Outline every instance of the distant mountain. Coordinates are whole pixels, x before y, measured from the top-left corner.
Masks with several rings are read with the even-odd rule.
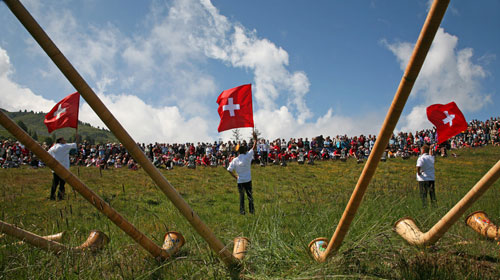
[[[75,136],[75,128],[64,128],[56,130],[49,134],[43,121],[46,113],[29,111],[9,112],[0,108],[0,110],[8,115],[11,119],[28,132],[28,134],[40,143],[47,142],[47,144],[51,144],[55,139],[62,136],[69,142],[74,142]],[[78,129],[78,133],[80,137],[80,142],[86,140],[91,143],[101,143],[118,142],[115,136],[106,128],[96,128],[87,123],[79,122]],[[2,126],[0,126],[0,139],[15,138]]]

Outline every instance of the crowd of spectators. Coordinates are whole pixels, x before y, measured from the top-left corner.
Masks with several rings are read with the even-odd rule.
[[[277,139],[273,140],[260,139],[257,146],[254,162],[264,166],[268,164],[278,164],[284,166],[291,162],[312,164],[317,160],[346,160],[353,158],[360,162],[368,158],[376,141],[376,135],[362,135],[350,137],[338,135],[334,137],[321,135],[316,137],[306,138]],[[227,166],[236,155],[235,149],[237,145],[253,145],[244,141],[235,141],[207,143],[200,142],[194,143],[170,143],[139,144],[139,146],[150,160],[159,168],[171,169],[175,167],[195,168],[199,166]],[[78,145],[78,150],[70,152],[71,164],[89,167],[93,166],[105,169],[110,168],[127,168],[136,170],[140,167],[129,154],[123,145],[118,143],[112,143],[92,145],[84,141]],[[442,156],[447,156],[449,150],[454,150],[467,147],[478,147],[488,145],[500,146],[500,117],[482,121],[472,120],[469,124],[467,130],[436,147],[435,153]],[[436,140],[436,129],[428,129],[415,132],[400,132],[392,135],[381,160],[392,158],[401,158],[406,159],[419,154],[420,147],[425,144],[434,144]],[[0,144],[0,167],[5,168],[10,168],[28,165],[35,168],[44,166],[43,162],[17,141],[5,140]],[[44,142],[43,146],[47,151],[49,147]]]

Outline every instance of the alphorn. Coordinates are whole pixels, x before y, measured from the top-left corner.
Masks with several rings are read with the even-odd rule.
[[[9,8],[69,81],[85,100],[88,104],[128,151],[131,156],[139,163],[144,170],[198,233],[208,244],[211,248],[227,266],[231,267],[239,264],[239,261],[234,257],[229,249],[220,241],[216,237],[210,228],[204,224],[200,218],[175,189],[145,155],[132,138],[99,98],[88,84],[58,48],[32,16],[18,0],[3,0]]]
[[[92,251],[97,251],[103,248],[107,244],[109,243],[109,238],[103,232],[96,230],[92,230],[86,241],[79,246],[75,247],[68,247],[56,241],[43,237],[2,221],[0,221],[0,232],[1,232],[19,239],[38,248],[58,254],[65,252],[71,252],[75,253],[82,252],[87,250]],[[59,235],[54,237],[59,238]]]
[[[353,220],[368,186],[375,172],[380,159],[386,148],[390,138],[402,112],[423,64],[427,54],[447,8],[450,0],[435,0],[429,12],[418,39],[406,69],[380,131],[372,151],[365,165],[350,199],[335,231],[328,245],[324,249],[324,244],[316,244],[315,240],[319,240],[319,242],[324,242],[323,238],[317,238],[310,243],[309,248],[310,252],[319,252],[313,248],[322,248],[320,253],[312,253],[313,257],[319,262],[324,262],[331,252],[337,251],[341,245],[343,240],[346,235]]]
[[[467,210],[473,203],[483,195],[486,191],[500,176],[500,159],[475,185],[457,204],[426,233],[422,233],[417,226],[414,220],[409,217],[402,218],[395,223],[394,230],[404,239],[410,244],[418,246],[428,246],[433,244],[439,240],[447,231]]]

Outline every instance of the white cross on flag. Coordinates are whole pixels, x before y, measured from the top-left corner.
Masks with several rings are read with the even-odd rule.
[[[69,95],[56,104],[48,114],[46,114],[44,122],[48,129],[49,134],[54,130],[65,127],[77,128],[78,123],[79,103],[80,94],[77,92],[74,93]]]
[[[218,129],[218,133],[230,129],[244,127],[254,127],[253,116],[252,99],[251,84],[247,84],[245,85],[239,86],[222,92],[217,99],[218,107],[218,112],[221,119]]]
[[[438,141],[438,145],[439,144],[445,141],[463,131],[467,130],[467,123],[462,113],[459,109],[455,102],[452,102],[447,104],[436,104],[429,106],[426,110],[429,121],[433,123],[436,128]]]

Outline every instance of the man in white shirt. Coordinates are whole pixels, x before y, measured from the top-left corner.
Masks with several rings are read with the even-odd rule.
[[[269,149],[269,144],[266,144],[266,140],[262,139],[261,140],[257,147],[258,147],[257,149],[260,156],[260,162],[261,166],[265,166],[267,165],[267,161]]]
[[[244,215],[245,213],[244,195],[246,191],[249,202],[249,211],[252,215],[255,212],[254,207],[252,191],[251,170],[251,163],[254,155],[254,151],[256,147],[257,135],[254,131],[253,136],[253,145],[251,149],[247,152],[247,146],[239,146],[237,151],[239,155],[231,161],[227,169],[230,174],[237,180],[237,184],[239,193],[240,201],[240,214]],[[236,171],[237,175],[234,173]]]
[[[435,159],[432,154],[433,145],[429,146],[426,144],[421,147],[421,154],[418,158],[416,163],[417,171],[416,177],[419,184],[420,193],[422,201],[424,208],[427,204],[427,191],[429,194],[432,205],[436,202],[435,191],[435,174],[434,163]]]
[[[57,161],[66,168],[69,169],[70,167],[69,153],[71,149],[76,149],[77,147],[76,143],[67,144],[64,138],[62,137],[57,139],[55,144],[49,149],[48,153],[54,157]],[[65,181],[61,178],[52,170],[53,176],[52,187],[50,197],[51,200],[55,200],[55,193],[59,184],[58,199],[60,200],[64,199],[65,191]]]

